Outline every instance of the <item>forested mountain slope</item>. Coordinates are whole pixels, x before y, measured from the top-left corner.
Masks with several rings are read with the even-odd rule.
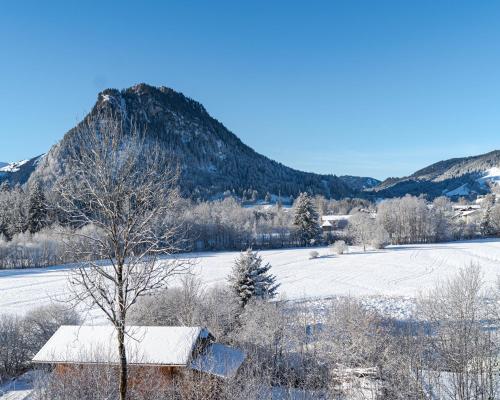
[[[206,199],[220,196],[226,191],[232,191],[239,196],[250,189],[258,192],[259,198],[263,198],[267,192],[284,196],[296,196],[302,191],[324,195],[330,198],[338,198],[354,195],[356,191],[335,175],[325,175],[303,172],[287,167],[256,152],[244,143],[221,123],[209,115],[201,104],[169,88],[140,84],[124,90],[108,89],[99,94],[97,102],[89,115],[95,115],[101,111],[107,109],[118,111],[133,121],[150,136],[155,138],[168,150],[179,165],[181,170],[180,186],[183,194],[190,197]],[[49,183],[65,171],[65,159],[68,153],[68,146],[73,146],[74,128],[67,133],[61,141],[50,150],[40,163],[34,175],[37,179]]]

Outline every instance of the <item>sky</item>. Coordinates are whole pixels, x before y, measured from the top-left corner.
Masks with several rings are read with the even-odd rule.
[[[121,89],[142,82],[170,87],[202,103],[208,112],[258,152],[294,168],[320,173],[349,174],[382,178],[407,175],[429,164],[443,159],[480,154],[500,147],[500,1],[388,1],[382,0],[310,1],[125,1],[31,1],[3,2],[0,9],[0,161],[15,161],[44,153],[86,114],[96,101],[98,92],[110,87]]]

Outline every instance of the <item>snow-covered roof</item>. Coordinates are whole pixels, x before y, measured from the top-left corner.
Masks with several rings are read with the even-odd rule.
[[[468,204],[464,205],[453,205],[453,209],[455,210],[464,211],[473,210],[477,210],[481,208],[481,205],[477,204]]]
[[[470,210],[459,213],[463,216],[467,216],[475,214],[479,214],[481,211],[477,209],[473,209],[475,210]]]
[[[347,220],[353,215],[324,215],[321,217],[323,221],[334,221]]]
[[[240,350],[217,343],[214,343],[207,347],[207,349],[195,359],[192,362],[190,366],[192,369],[225,378],[229,378],[234,376],[246,357],[244,353]]]
[[[119,358],[117,347],[116,331],[113,326],[88,326],[61,326],[56,332],[35,356],[32,361],[39,363],[49,363],[53,364],[62,363],[119,363]],[[208,336],[208,331],[199,327],[154,327],[132,326],[127,328],[127,334],[125,338],[125,344],[130,364],[166,365],[185,366],[189,363],[194,347],[199,337],[204,337]]]

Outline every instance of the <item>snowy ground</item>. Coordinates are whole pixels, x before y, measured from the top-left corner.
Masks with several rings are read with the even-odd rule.
[[[383,250],[362,252],[361,249],[355,249],[349,254],[334,257],[327,248],[319,248],[320,258],[309,260],[310,249],[267,250],[260,253],[265,262],[271,263],[273,272],[281,284],[280,294],[288,299],[322,299],[346,295],[363,297],[365,304],[391,315],[404,317],[412,303],[412,299],[421,291],[431,288],[439,281],[451,277],[461,268],[473,263],[480,265],[487,283],[494,283],[500,273],[500,240],[479,240],[474,241],[421,245],[393,246]],[[44,269],[32,269],[0,271],[0,313],[23,313],[31,308],[57,300],[63,300],[68,293],[67,276],[71,267],[64,266]],[[234,260],[238,256],[238,252],[227,252],[211,253],[194,253],[187,257],[197,259],[193,271],[208,285],[221,284],[225,282]]]

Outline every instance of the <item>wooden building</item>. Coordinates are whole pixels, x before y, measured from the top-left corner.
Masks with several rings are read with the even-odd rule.
[[[245,359],[245,354],[240,350],[217,343],[208,330],[200,327],[156,327],[132,326],[127,328],[127,334],[125,340],[129,370],[134,371],[136,376],[147,373],[150,368],[158,372],[168,381],[185,370],[189,369],[221,378],[228,378],[234,376]],[[34,357],[33,363],[54,366],[54,373],[69,374],[79,367],[87,365],[100,366],[119,366],[119,357],[117,347],[116,331],[113,326],[62,326],[56,332]]]

